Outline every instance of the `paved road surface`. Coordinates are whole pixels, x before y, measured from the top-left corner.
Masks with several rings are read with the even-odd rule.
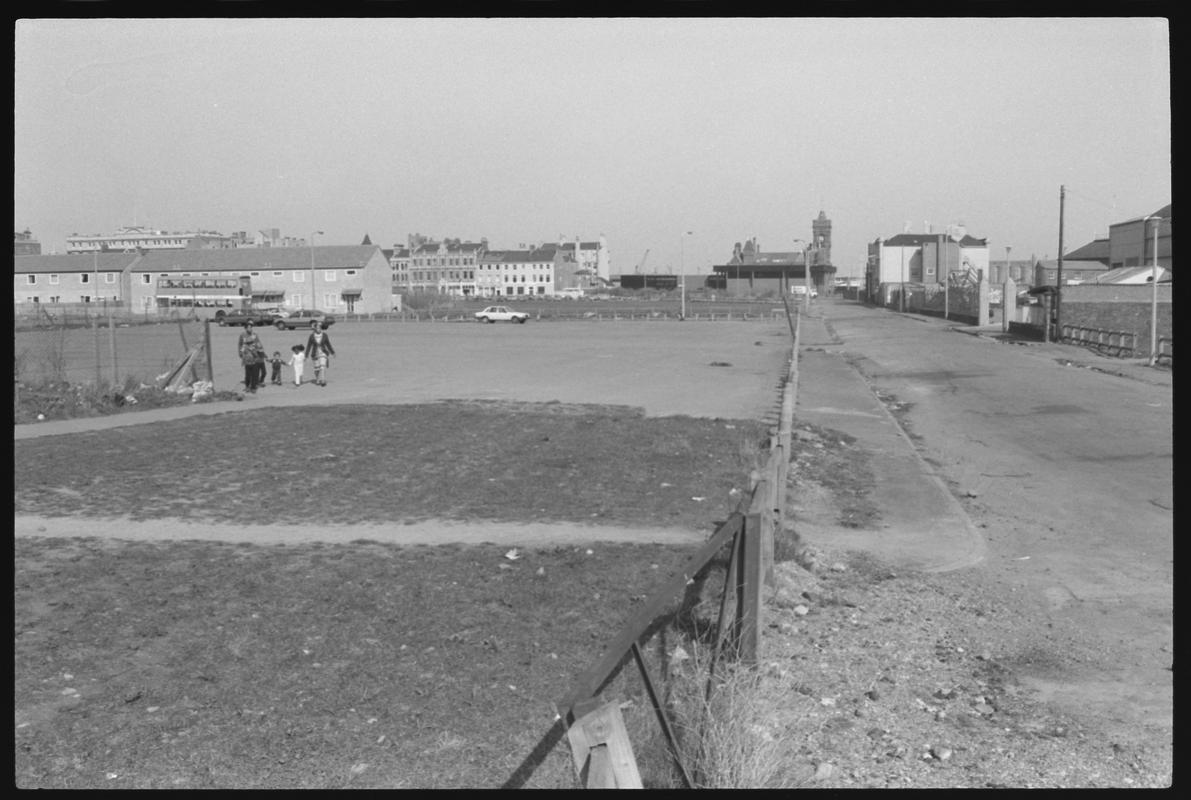
[[[1094,640],[1117,661],[1115,668],[1056,684],[1040,673],[1033,678],[1036,691],[1075,708],[1096,708],[1106,717],[1155,725],[1169,733],[1172,706],[1173,594],[1173,397],[1169,372],[1104,358],[1068,345],[1014,346],[937,319],[901,315],[845,302],[826,302],[804,329],[803,386],[847,364],[890,404],[899,403],[908,433],[928,470],[950,487],[985,540],[981,566],[999,579],[1007,591],[1027,591],[1038,601],[1038,623]],[[871,549],[882,550],[879,531],[868,536]],[[799,392],[803,401],[814,404],[815,389]],[[848,419],[837,415],[834,425],[848,432]],[[865,537],[853,535],[847,543],[865,547]],[[854,428],[875,423],[856,415]],[[833,531],[820,531],[821,541],[830,541]]]

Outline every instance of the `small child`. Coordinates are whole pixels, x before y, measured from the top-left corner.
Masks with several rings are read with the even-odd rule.
[[[281,355],[279,351],[275,351],[270,358],[268,362],[272,365],[271,380],[274,385],[282,385],[281,371],[283,363]]]
[[[305,358],[305,345],[296,344],[291,349],[292,355],[288,364],[293,368],[294,374],[293,378],[295,387],[300,386],[302,382]]]

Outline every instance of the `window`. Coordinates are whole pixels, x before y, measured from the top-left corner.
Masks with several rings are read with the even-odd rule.
[[[79,277],[81,284],[86,284],[90,283],[90,277],[91,277],[89,273],[80,273]]]
[[[141,275],[141,282],[143,285],[147,285],[151,284],[152,280],[152,276],[147,273]]]
[[[37,275],[27,275],[26,279],[28,285],[36,285],[37,281]]]
[[[349,276],[353,276],[357,274],[357,270],[351,269],[347,270],[346,271],[346,275]]]
[[[300,270],[294,270],[292,274],[293,274],[293,282],[304,282],[304,277],[305,273]]]
[[[328,293],[324,295],[324,307],[334,307],[340,305],[340,299],[337,293]]]
[[[283,272],[279,271],[275,271],[271,273],[273,277],[281,277],[283,276]]]
[[[260,272],[250,272],[250,277],[258,277],[260,276]]]
[[[324,280],[327,282],[335,282],[337,279],[337,270],[324,270]]]
[[[105,273],[105,283],[111,284],[115,282],[115,273]]]

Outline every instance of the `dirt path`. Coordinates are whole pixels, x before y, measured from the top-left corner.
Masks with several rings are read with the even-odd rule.
[[[200,523],[176,520],[162,521],[134,521],[123,518],[84,518],[19,515],[14,518],[14,533],[16,537],[95,538],[137,541],[217,541],[272,545],[323,543],[346,543],[364,540],[397,545],[461,543],[466,544],[493,543],[532,547],[564,542],[570,545],[603,542],[624,542],[678,544],[697,544],[707,539],[704,533],[678,528],[639,528],[583,525],[570,522],[525,523],[426,521],[402,525],[235,525]]]

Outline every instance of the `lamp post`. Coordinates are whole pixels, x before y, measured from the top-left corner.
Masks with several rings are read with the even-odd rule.
[[[684,254],[685,238],[693,234],[693,231],[686,231],[680,238],[680,319],[685,319],[685,258]]]
[[[1006,255],[1005,264],[1005,273],[1002,277],[1002,283],[1010,278],[1010,258],[1011,246],[1006,245],[1005,248]]]
[[[317,304],[315,286],[315,268],[314,245],[314,237],[317,235],[323,235],[323,231],[316,231],[311,233],[310,238],[310,252],[311,274],[311,310],[317,310]]]
[[[800,248],[804,257],[804,289],[805,287],[805,274],[809,269],[807,265],[807,254],[809,246],[808,242],[800,238],[796,238],[791,242],[796,248],[794,252],[798,252]],[[791,285],[788,291],[792,293],[793,285]]]
[[[1152,275],[1151,279],[1152,285],[1151,312],[1150,347],[1149,365],[1153,366],[1157,363],[1158,347],[1157,324],[1159,270],[1158,259],[1158,239],[1161,217],[1146,217],[1143,226],[1143,256],[1144,254],[1144,240],[1145,230],[1144,226],[1149,220],[1153,220],[1153,227],[1154,231],[1152,261]]]
[[[901,313],[905,312],[906,277],[905,254],[905,247],[903,243],[899,248],[901,255],[901,272],[900,276],[901,282],[899,294],[899,309]]]

